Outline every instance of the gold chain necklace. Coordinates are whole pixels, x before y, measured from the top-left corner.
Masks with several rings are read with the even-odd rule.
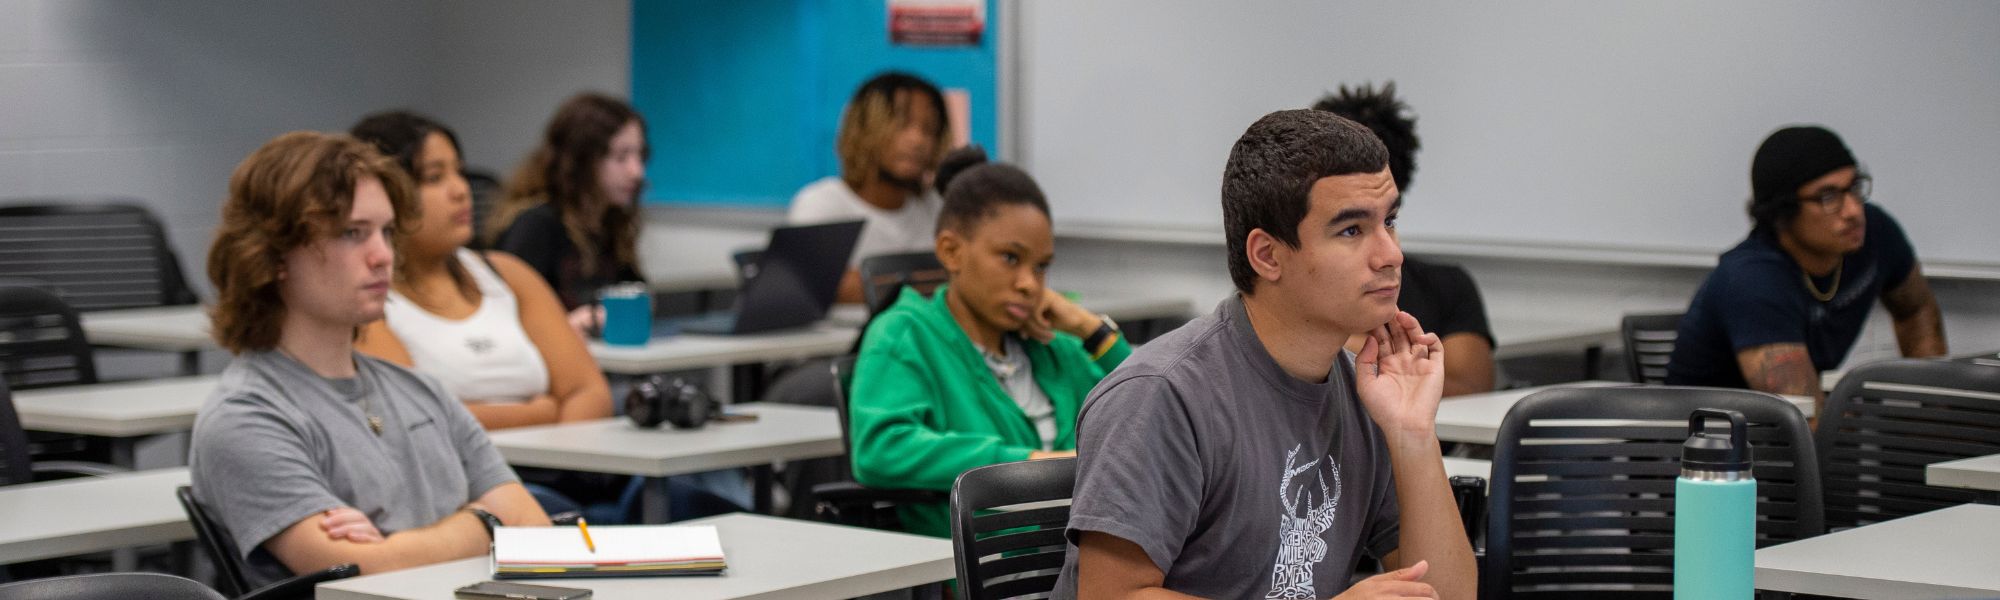
[[[1810,294],[1819,302],[1826,302],[1831,300],[1840,288],[1841,276],[1844,269],[1844,260],[1841,264],[1837,265],[1830,288],[1822,293],[1813,282],[1811,276],[1802,270],[1802,278]]]

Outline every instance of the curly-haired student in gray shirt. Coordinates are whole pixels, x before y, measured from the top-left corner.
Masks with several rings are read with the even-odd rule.
[[[350,562],[370,574],[484,554],[491,519],[509,525],[548,525],[549,519],[499,456],[471,414],[433,379],[354,352],[355,329],[382,316],[394,255],[388,240],[398,227],[414,221],[414,201],[408,176],[369,145],[343,135],[297,132],[278,137],[250,155],[233,174],[218,233],[209,253],[209,274],[219,296],[211,326],[218,341],[237,355],[195,423],[190,459],[195,497],[211,511],[241,551],[253,586]]]
[[[1078,473],[1067,535],[1070,546],[1053,598],[1473,598],[1477,569],[1447,482],[1433,423],[1443,388],[1444,345],[1397,305],[1402,257],[1394,227],[1400,200],[1382,144],[1367,128],[1328,112],[1304,110],[1275,112],[1255,122],[1236,144],[1225,168],[1222,195],[1230,272],[1238,293],[1205,316],[1139,349],[1091,392],[1078,418]],[[1376,555],[1390,571],[1348,586],[1359,553]],[[1341,346],[1353,334],[1369,338],[1350,361]]]

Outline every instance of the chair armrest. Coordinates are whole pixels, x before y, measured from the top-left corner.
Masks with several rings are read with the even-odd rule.
[[[1486,494],[1488,483],[1483,477],[1461,475],[1449,477],[1449,483],[1456,507],[1461,517],[1464,530],[1468,539],[1476,553],[1484,547],[1484,540],[1487,500]]]
[[[820,502],[838,505],[850,505],[880,502],[903,503],[920,503],[949,501],[949,496],[945,492],[933,490],[872,488],[850,481],[818,484],[812,487],[811,492],[814,498]]]
[[[236,600],[311,600],[315,594],[315,587],[318,583],[357,576],[361,572],[356,564],[344,564],[316,572],[292,577],[254,590],[242,596]]]
[[[32,464],[31,468],[35,481],[40,481],[87,476],[105,476],[119,473],[132,472],[130,468],[110,464],[80,461],[40,461]],[[65,475],[68,477],[52,477],[48,475]]]
[[[815,513],[820,520],[845,525],[899,531],[902,527],[893,508],[898,505],[949,501],[945,492],[930,490],[868,488],[852,481],[816,484],[811,490]]]

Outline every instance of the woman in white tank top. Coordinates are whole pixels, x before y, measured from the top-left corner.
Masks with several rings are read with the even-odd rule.
[[[498,252],[477,253],[463,248],[473,234],[470,190],[462,175],[456,138],[438,124],[404,112],[372,116],[355,127],[355,134],[395,155],[416,180],[423,212],[415,230],[396,233],[397,266],[384,318],[364,327],[356,349],[436,377],[489,429],[603,418],[612,414],[608,384],[579,336],[568,326],[563,309],[548,285],[520,259]]]

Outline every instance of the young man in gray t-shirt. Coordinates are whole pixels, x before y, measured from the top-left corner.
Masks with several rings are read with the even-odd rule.
[[[211,325],[218,342],[237,355],[195,423],[190,453],[193,492],[234,540],[252,586],[352,562],[369,574],[485,554],[493,520],[509,525],[548,525],[550,520],[502,460],[470,413],[435,380],[353,351],[356,328],[381,317],[394,261],[391,233],[416,222],[414,193],[401,169],[367,144],[343,135],[297,132],[278,137],[250,155],[233,174],[216,239],[209,252],[209,272],[218,297]]]
[[[1055,598],[1187,597],[1287,599],[1429,597],[1470,600],[1476,592],[1476,567],[1444,474],[1434,422],[1443,384],[1443,346],[1396,306],[1401,255],[1393,225],[1400,202],[1381,142],[1365,128],[1328,112],[1280,111],[1260,119],[1238,140],[1225,169],[1222,195],[1232,278],[1239,292],[1210,314],[1144,346],[1093,390],[1079,417],[1079,470],[1068,533],[1070,547]],[[1346,585],[1362,551],[1379,558],[1391,572]],[[1351,335],[1369,336],[1359,355],[1346,356],[1341,345]]]

